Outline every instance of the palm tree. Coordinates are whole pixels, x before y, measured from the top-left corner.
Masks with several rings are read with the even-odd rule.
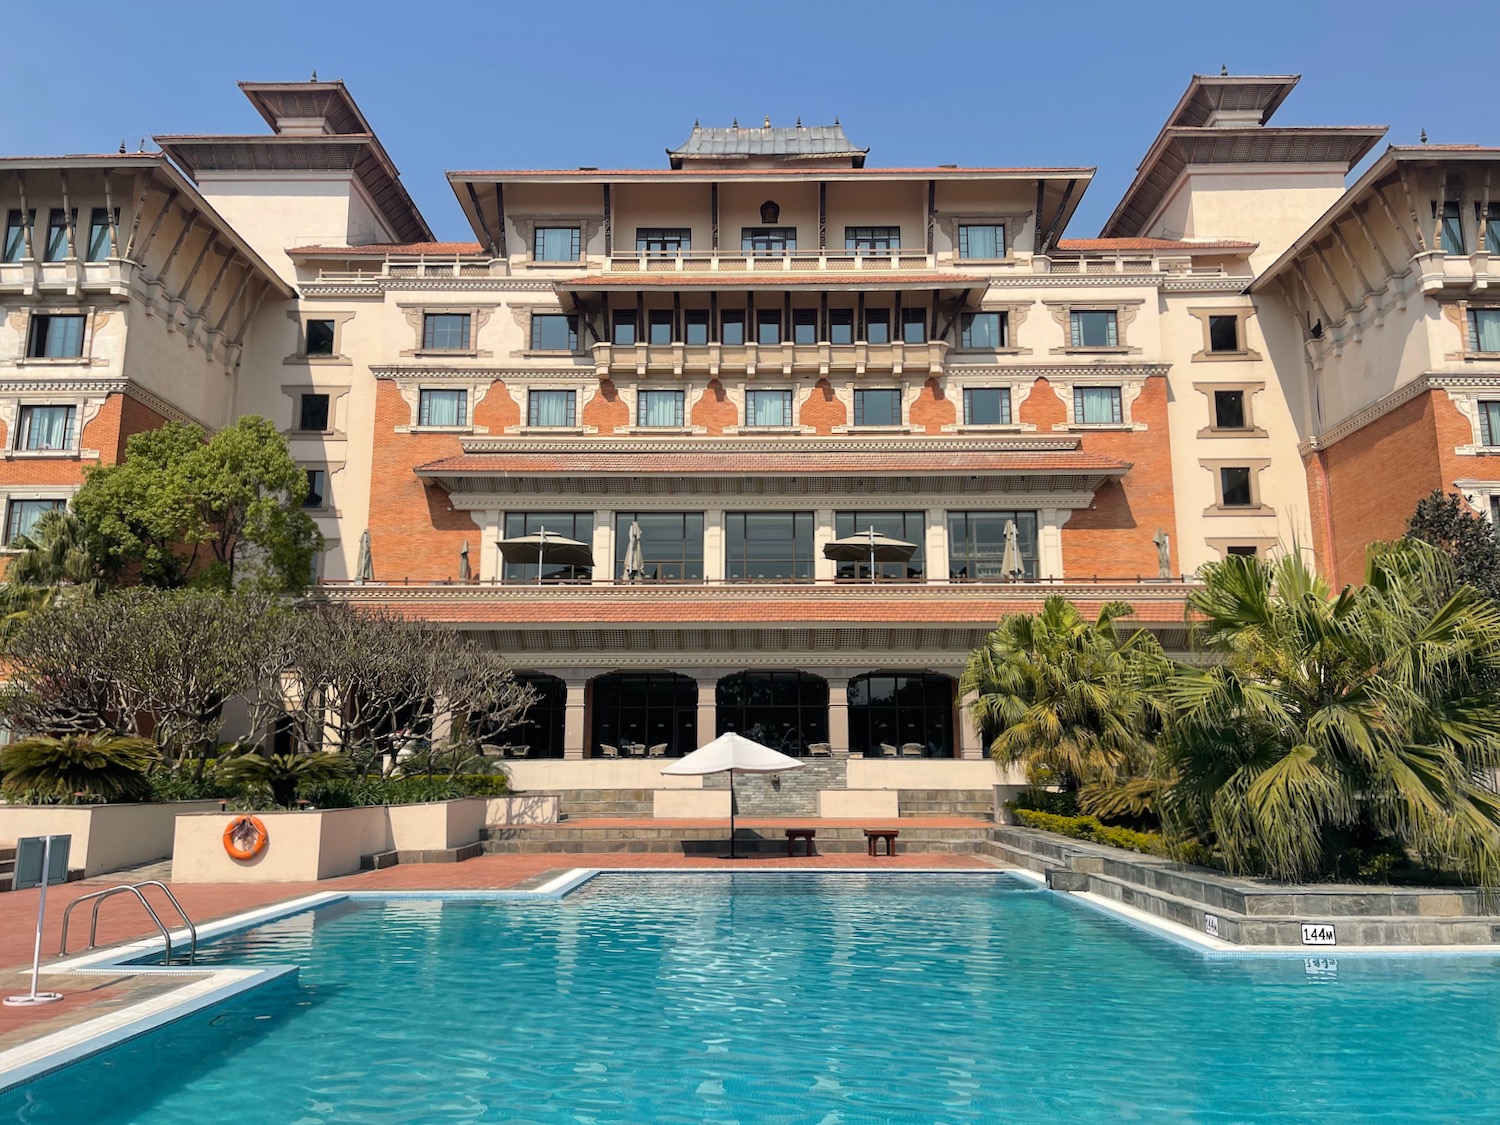
[[[1015,615],[1004,619],[971,656],[960,682],[960,694],[973,697],[972,715],[998,764],[1022,763],[1033,783],[1049,777],[1072,789],[1084,784],[1091,793],[1108,790],[1149,771],[1152,733],[1161,721],[1160,696],[1151,690],[1164,680],[1170,667],[1155,638],[1142,629],[1122,637],[1115,622],[1134,613],[1125,603],[1107,603],[1092,622],[1062,597],[1048,597],[1040,613]]]
[[[216,770],[219,780],[269,792],[274,803],[285,808],[293,807],[301,786],[325,783],[342,779],[350,775],[350,764],[342,755],[327,752],[268,754],[253,750],[247,753],[221,760]]]
[[[1426,863],[1458,871],[1488,887],[1500,884],[1500,804],[1492,783],[1500,758],[1500,695],[1493,686],[1500,663],[1500,605],[1455,581],[1452,562],[1441,550],[1409,539],[1370,549],[1365,586],[1345,589],[1336,597],[1295,551],[1273,562],[1233,555],[1204,569],[1205,588],[1189,597],[1200,635],[1221,663],[1202,670],[1180,669],[1168,687],[1175,715],[1161,752],[1164,820],[1178,840],[1197,838],[1214,846],[1231,869],[1295,881],[1337,871],[1340,851],[1350,840],[1371,840],[1404,849]]]
[[[20,798],[31,796],[67,804],[81,798],[107,801],[144,799],[150,788],[146,771],[156,758],[157,748],[151,740],[101,733],[88,735],[72,734],[59,737],[35,736],[17,742],[0,751],[0,789],[7,797]]]
[[[6,581],[21,586],[47,588],[74,587],[89,595],[97,594],[102,586],[102,570],[89,549],[87,527],[74,511],[65,508],[43,513],[28,535],[18,536],[13,545],[21,551],[6,570]]]

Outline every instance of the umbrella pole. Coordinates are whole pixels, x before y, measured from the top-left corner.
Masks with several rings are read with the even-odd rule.
[[[735,822],[735,794],[733,780],[735,772],[731,768],[729,775],[731,803],[730,818],[730,859],[738,858],[736,851]]]

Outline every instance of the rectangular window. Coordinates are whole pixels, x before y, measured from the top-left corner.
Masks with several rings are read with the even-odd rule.
[[[691,250],[691,232],[689,228],[636,228],[636,252],[654,255],[669,255],[678,254]]]
[[[1451,255],[1461,255],[1465,253],[1464,237],[1459,202],[1449,201],[1444,204],[1442,215],[1440,240],[1443,253]],[[1436,203],[1433,207],[1434,218],[1436,216]]]
[[[1493,254],[1500,254],[1500,204],[1490,203],[1487,215],[1479,215],[1480,207],[1476,203],[1476,215],[1484,235],[1484,244],[1482,248]]]
[[[967,350],[997,350],[1007,346],[1008,314],[999,312],[979,312],[962,314],[960,348]]]
[[[834,535],[840,539],[868,534],[871,529],[878,535],[914,545],[916,549],[907,560],[898,562],[875,562],[875,577],[888,580],[919,579],[924,576],[925,518],[922,511],[835,511]],[[870,564],[868,559],[860,561],[839,562],[835,575],[841,579],[868,579],[872,576]]]
[[[88,262],[100,262],[107,261],[111,252],[111,217],[108,208],[91,208],[91,214],[87,258]],[[119,210],[115,209],[113,216],[116,227],[119,220]]]
[[[845,238],[846,250],[863,251],[886,251],[898,249],[900,245],[900,228],[896,226],[857,226],[846,228]]]
[[[1239,338],[1239,317],[1231,315],[1210,315],[1208,319],[1209,349],[1210,353],[1237,352],[1242,350]]]
[[[327,476],[326,469],[306,469],[307,491],[302,504],[302,508],[315,509],[325,507]]]
[[[71,256],[72,252],[69,237],[69,226],[76,223],[77,214],[76,209],[69,212],[54,208],[49,211],[48,234],[42,261],[51,262],[59,261]]]
[[[890,322],[891,310],[887,309],[873,309],[866,312],[865,341],[871,344],[888,344],[891,340],[891,326]]]
[[[817,343],[818,327],[818,311],[814,309],[794,309],[793,314],[793,338],[795,343],[799,345],[811,345]]]
[[[1088,310],[1070,312],[1071,346],[1076,348],[1087,347],[1118,347],[1117,317],[1114,310]]]
[[[576,351],[578,347],[578,317],[572,314],[533,314],[531,321],[531,349],[538,351]]]
[[[1477,404],[1480,427],[1480,445],[1487,447],[1493,447],[1500,444],[1500,401],[1481,401]]]
[[[1038,553],[1037,515],[1036,511],[1011,511],[953,512],[948,512],[949,557],[950,579],[961,581],[1034,580],[1037,576]],[[1013,523],[1015,527],[1021,574],[1006,573],[1006,526]]]
[[[732,581],[811,580],[813,576],[814,542],[814,516],[812,512],[726,512],[725,517],[726,559],[726,577]]]
[[[419,426],[454,427],[467,425],[466,390],[428,390],[419,390]]]
[[[73,448],[73,429],[76,409],[72,406],[23,406],[20,411],[17,449],[32,451],[61,451]]]
[[[26,227],[28,223],[34,232],[36,213],[33,209],[27,213],[27,223],[23,224],[21,211],[17,209],[8,211],[3,250],[3,262],[10,263],[21,261],[26,252]]]
[[[619,346],[633,346],[637,341],[637,317],[635,311],[631,310],[615,309],[612,314],[612,344]]]
[[[697,309],[685,310],[685,343],[689,345],[701,346],[708,344],[709,310]]]
[[[470,346],[470,314],[446,313],[429,313],[424,316],[423,348],[429,350],[467,350]]]
[[[963,392],[965,425],[1008,425],[1012,423],[1010,390],[1006,388],[966,388]]]
[[[959,259],[990,260],[1004,259],[1005,255],[1005,233],[1003,225],[993,224],[960,224],[959,229]]]
[[[1223,390],[1214,392],[1214,428],[1222,430],[1241,430],[1247,428],[1245,423],[1244,394],[1243,390]]]
[[[701,581],[704,577],[704,515],[700,512],[676,513],[617,511],[615,517],[615,574],[621,578],[657,581]],[[640,530],[640,568],[633,573],[626,573],[626,555],[630,546],[632,523]]]
[[[652,345],[669,345],[673,342],[674,326],[674,318],[672,310],[649,310],[648,315],[648,342]]]
[[[1247,467],[1221,467],[1220,474],[1222,495],[1221,502],[1223,507],[1247,507],[1252,505],[1251,469]]]
[[[901,391],[894,389],[856,389],[854,393],[855,427],[897,426],[901,424]]]
[[[309,357],[332,357],[335,353],[335,321],[331,319],[313,319],[305,322],[305,355]]]
[[[831,309],[829,313],[829,321],[830,343],[837,345],[853,344],[853,309]]]
[[[904,308],[902,312],[902,339],[905,344],[921,344],[927,342],[927,327],[926,310],[919,308]]]
[[[1090,425],[1123,424],[1121,388],[1117,387],[1095,387],[1082,386],[1074,388],[1074,423]]]
[[[544,227],[540,226],[535,229],[534,240],[534,260],[538,262],[575,262],[579,260],[581,248],[581,237],[580,228],[576,226],[558,226]]]
[[[751,390],[746,392],[746,427],[788,427],[792,425],[792,394],[790,390]]]
[[[571,390],[531,390],[528,395],[528,425],[534,427],[575,427],[576,393]]]
[[[85,317],[80,315],[60,315],[39,314],[32,315],[27,355],[33,358],[75,358],[82,356]]]
[[[37,522],[45,512],[61,510],[66,507],[66,501],[61,499],[31,499],[29,500],[10,500],[7,511],[5,545],[10,546],[21,536],[31,536]]]
[[[637,425],[643,427],[684,428],[684,392],[675,390],[639,391],[638,398]]]
[[[1256,557],[1258,554],[1258,547],[1251,545],[1231,545],[1226,547],[1226,554],[1231,556]]]
[[[513,539],[540,534],[544,531],[550,536],[572,539],[591,546],[593,537],[593,512],[550,512],[529,513],[512,511],[505,514],[503,539]],[[524,551],[511,555],[504,555],[503,581],[537,583],[539,578],[537,557],[534,551]],[[540,578],[545,581],[570,581],[587,580],[591,575],[592,568],[571,563],[556,563],[549,561],[542,564]]]
[[[760,254],[777,254],[797,250],[796,227],[742,227],[742,251]]]
[[[781,343],[782,328],[780,311],[761,309],[756,311],[756,340],[759,345],[776,345]]]
[[[330,395],[323,393],[302,393],[300,397],[298,423],[297,430],[307,432],[325,432],[329,431],[330,409]]]
[[[1494,353],[1500,353],[1500,309],[1470,309],[1469,314],[1469,345],[1471,351]]]
[[[721,315],[721,343],[728,346],[743,346],[745,342],[745,310],[726,310]]]

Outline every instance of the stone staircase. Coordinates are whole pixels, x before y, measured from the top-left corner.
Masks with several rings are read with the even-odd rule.
[[[528,792],[526,796],[557,796],[560,800],[560,808],[563,815],[573,819],[618,817],[625,818],[650,818],[653,814],[654,789],[581,789]]]
[[[728,847],[728,827],[686,827],[679,825],[609,825],[571,826],[565,821],[559,824],[486,829],[480,833],[485,854],[622,853],[649,853],[683,855],[720,855]],[[935,828],[901,825],[897,853],[975,853],[991,829],[982,826]],[[796,819],[788,818],[788,825],[773,827],[736,827],[735,850],[749,854],[787,854],[783,827],[797,826]],[[861,825],[831,827],[826,824],[817,827],[815,854],[865,853],[866,842]]]
[[[734,778],[737,815],[756,817],[817,817],[819,813],[819,791],[827,789],[844,789],[847,785],[847,762],[840,760],[806,760],[803,768],[775,774],[737,774]],[[721,790],[729,788],[729,774],[716,774],[704,776],[704,789]]]
[[[903,789],[899,792],[899,812],[901,817],[969,817],[985,820],[992,820],[994,805],[993,791],[989,789],[965,790],[943,790]]]

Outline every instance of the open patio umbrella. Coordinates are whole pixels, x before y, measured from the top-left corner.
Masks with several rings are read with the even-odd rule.
[[[458,577],[460,582],[469,582],[472,578],[472,570],[470,562],[470,543],[465,539],[460,554]]]
[[[538,533],[500,540],[497,545],[506,561],[529,563],[534,559],[538,566],[537,584],[542,585],[542,566],[549,564],[560,566],[589,567],[593,565],[592,551],[587,544],[555,533],[549,533],[543,527]]]
[[[834,540],[824,546],[825,559],[842,562],[869,562],[871,584],[876,581],[875,566],[877,562],[906,562],[915,552],[918,545],[879,534],[871,527],[866,532]]]
[[[360,542],[358,564],[358,578],[360,582],[373,581],[374,577],[370,532],[368,528],[363,532]]]
[[[641,542],[642,533],[638,522],[633,520],[629,528],[628,543],[623,562],[623,567],[626,579],[633,580],[644,572],[644,560]]]
[[[770,773],[802,768],[803,762],[730,731],[661,770],[662,775],[695,776],[728,772],[729,776],[731,804],[730,813],[730,854],[719,858],[742,859],[735,851],[734,822],[734,773]]]
[[[1004,532],[1004,547],[1001,566],[1002,576],[1005,580],[1012,580],[1025,574],[1019,546],[1018,531],[1014,520],[1006,520]]]

